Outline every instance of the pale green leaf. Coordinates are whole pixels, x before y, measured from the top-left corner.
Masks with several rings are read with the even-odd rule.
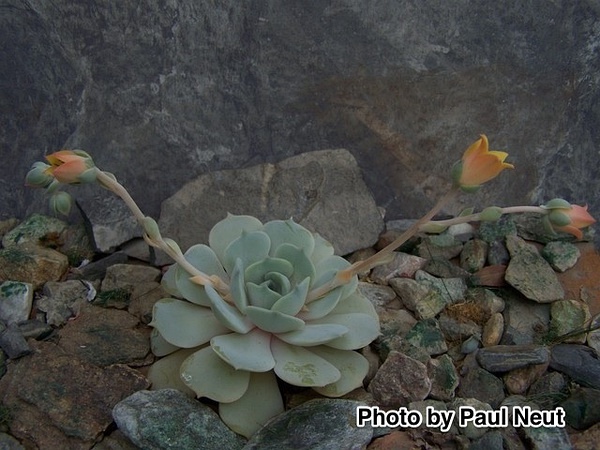
[[[305,278],[301,283],[297,285],[293,290],[286,295],[282,297],[272,306],[271,310],[280,312],[289,315],[294,316],[301,310],[305,303],[310,281],[310,278]]]
[[[294,267],[290,262],[284,259],[268,257],[262,260],[248,266],[245,271],[245,281],[257,284],[261,284],[265,279],[268,273],[272,273],[274,272],[279,273],[286,277],[290,277],[294,272]]]
[[[235,262],[238,258],[242,260],[242,264],[245,268],[256,262],[264,259],[268,255],[271,244],[269,237],[264,231],[255,231],[253,232],[242,232],[241,236],[231,242],[229,246],[225,249],[223,261],[223,265],[226,271],[230,273],[233,269]]]
[[[153,328],[151,332],[150,339],[150,345],[152,353],[156,356],[160,357],[165,356],[176,351],[180,349],[180,347],[174,345],[165,340],[160,334],[156,328]]]
[[[369,344],[376,339],[380,332],[378,320],[369,315],[360,313],[349,313],[347,314],[331,314],[323,318],[312,321],[311,324],[337,324],[345,326],[349,331],[342,336],[327,343],[326,345],[335,348],[345,350],[352,350],[361,348]]]
[[[153,308],[153,318],[150,325],[155,327],[164,339],[168,342],[182,348],[192,348],[203,344],[209,341],[214,336],[230,332],[230,330],[220,323],[210,309],[205,307],[193,304],[186,301],[166,298],[156,302]]]
[[[298,317],[306,321],[322,318],[328,314],[335,308],[339,301],[343,290],[343,286],[340,286],[328,292],[325,296],[306,304],[306,310],[299,312],[297,316]]]
[[[229,245],[233,241],[241,236],[242,232],[251,232],[263,229],[263,224],[257,219],[251,216],[243,215],[236,215],[228,214],[226,218],[214,225],[209,234],[209,244],[221,261],[224,261],[225,250]]]
[[[298,386],[324,386],[339,380],[341,375],[338,369],[330,363],[309,350],[302,347],[294,346],[286,343],[274,337],[271,343],[271,348],[276,362],[274,370],[278,377],[290,384]]]
[[[228,277],[216,255],[210,247],[202,244],[198,244],[191,247],[185,252],[184,257],[191,265],[207,275],[216,275],[225,281],[228,281]],[[210,303],[204,287],[189,280],[193,276],[178,264],[175,275],[177,288],[184,298],[191,302],[209,307]]]
[[[282,333],[297,330],[304,326],[304,321],[295,317],[291,316],[275,311],[268,310],[253,306],[248,306],[246,310],[247,317],[257,326],[263,330],[272,333]]]
[[[253,324],[236,308],[228,303],[210,286],[206,286],[205,289],[211,303],[213,313],[218,320],[226,327],[230,330],[235,332],[244,334],[254,328]]]
[[[312,233],[302,226],[290,219],[285,221],[279,220],[270,221],[264,224],[264,231],[268,234],[271,239],[271,254],[273,254],[278,247],[284,243],[288,243],[302,249],[308,257],[313,253],[315,246],[315,241]]]
[[[231,295],[236,306],[239,311],[243,313],[248,305],[248,301],[246,293],[243,264],[241,259],[237,259],[233,271],[231,275],[230,285]]]
[[[319,346],[310,349],[316,354],[331,363],[341,372],[341,376],[339,380],[326,386],[313,388],[316,392],[329,397],[340,397],[363,385],[363,381],[367,374],[369,369],[369,364],[365,357],[354,351],[346,350],[340,350],[325,346]]]
[[[250,372],[235,369],[224,361],[213,351],[212,347],[208,346],[194,353],[184,360],[181,366],[181,377],[184,383],[195,392],[198,397],[206,397],[219,402],[232,402],[238,400],[246,391],[248,387],[250,376]]]
[[[311,255],[309,255],[311,260],[315,266],[322,260],[330,256],[334,255],[334,249],[332,244],[317,233],[314,233],[313,235],[315,242],[315,246],[313,251]]]
[[[246,290],[250,305],[266,309],[270,309],[281,297],[281,294],[270,289],[267,282],[259,285],[249,282],[246,285]]]
[[[268,420],[283,412],[284,408],[283,402],[275,374],[271,371],[263,373],[251,373],[248,388],[243,396],[239,399],[230,403],[219,403],[219,414],[224,423],[235,432],[248,438],[261,428]]]
[[[252,372],[265,372],[273,369],[275,363],[270,348],[271,335],[257,328],[245,334],[240,334],[234,333],[226,335],[216,336],[211,340],[211,345],[216,354],[233,367],[238,370],[246,370]]]
[[[312,262],[306,255],[302,249],[291,244],[286,243],[279,246],[275,252],[275,257],[284,259],[290,262],[294,268],[294,272],[290,278],[292,284],[297,284],[309,276],[311,282],[315,279],[315,268]]]
[[[347,333],[349,329],[344,326],[337,324],[308,324],[300,330],[284,333],[277,334],[277,338],[278,338],[287,343],[304,347],[321,345],[331,341]]]
[[[182,380],[180,374],[180,368],[184,360],[193,353],[200,349],[196,347],[189,349],[182,349],[165,357],[158,360],[149,367],[147,377],[152,383],[151,390],[157,390],[169,388],[176,389],[191,397],[195,397],[195,393]]]

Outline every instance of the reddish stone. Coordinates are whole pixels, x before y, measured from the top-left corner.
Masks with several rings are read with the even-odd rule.
[[[595,248],[593,243],[578,243],[577,246],[581,253],[581,257],[575,266],[563,273],[557,273],[559,280],[563,286],[565,293],[565,299],[580,300],[588,304],[589,309],[592,316],[600,313],[600,254]]]

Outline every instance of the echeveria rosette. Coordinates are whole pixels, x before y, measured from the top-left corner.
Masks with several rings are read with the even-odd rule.
[[[357,292],[358,280],[354,277],[346,284],[335,288],[319,298],[312,299],[309,293],[332,280],[338,271],[351,265],[344,259],[335,255],[330,243],[291,220],[262,223],[254,217],[229,215],[210,230],[209,245],[194,245],[185,254],[185,258],[204,274],[217,276],[228,285],[227,293],[197,283],[177,264],[172,265],[163,278],[164,289],[176,297],[157,301],[153,313],[152,349],[157,356],[165,356],[153,365],[149,375],[156,387],[177,387],[199,397],[207,397],[220,403],[219,410],[222,419],[236,432],[249,437],[271,417],[283,411],[283,403],[275,377],[293,385],[311,387],[321,394],[332,397],[341,396],[360,386],[369,369],[366,359],[354,350],[365,347],[379,335],[378,317],[371,303]]]

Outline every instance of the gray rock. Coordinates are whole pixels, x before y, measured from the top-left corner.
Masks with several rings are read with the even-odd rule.
[[[496,313],[503,312],[506,304],[502,298],[494,294],[491,290],[478,287],[476,288],[471,288],[467,291],[466,300],[477,303],[485,313],[491,316]]]
[[[500,343],[504,329],[504,316],[500,313],[493,313],[486,323],[483,328],[482,337],[482,345],[485,347],[489,347],[497,345]]]
[[[493,347],[481,348],[477,354],[477,360],[482,367],[491,372],[506,372],[518,368],[534,364],[542,364],[548,362],[550,357],[550,351],[547,347],[531,345],[498,345]]]
[[[456,398],[448,405],[448,409],[456,410],[456,416],[460,407],[469,406],[474,408],[477,410],[492,410],[493,408],[488,404],[480,401],[474,398]],[[458,427],[459,432],[470,439],[477,439],[484,435],[487,431],[488,427],[477,426],[472,422],[468,422],[465,427]]]
[[[500,431],[494,430],[487,432],[482,436],[471,443],[468,450],[504,450],[503,437]]]
[[[0,431],[0,448],[4,450],[24,450],[25,448],[20,444],[18,440],[6,433]]]
[[[590,323],[590,329],[593,330],[588,332],[586,341],[588,346],[592,348],[600,355],[600,314],[593,317]]]
[[[483,268],[486,262],[488,250],[488,243],[479,239],[472,239],[465,243],[460,256],[460,264],[463,269],[471,273],[474,273]]]
[[[102,253],[111,253],[120,245],[133,239],[142,236],[143,231],[130,210],[120,198],[114,195],[101,192],[102,196],[96,196],[94,205],[83,209],[86,216],[86,220],[91,224],[91,228],[94,244],[97,250]]]
[[[463,269],[459,266],[455,264],[448,260],[440,258],[431,258],[427,263],[423,269],[426,272],[434,276],[441,278],[467,278],[470,274]]]
[[[444,234],[428,236],[422,240],[422,241],[417,247],[417,255],[426,259],[438,258],[451,259],[459,255],[463,248],[463,244],[453,236],[449,234],[443,233]]]
[[[436,358],[430,359],[427,364],[428,375],[432,383],[431,390],[429,396],[430,398],[445,401],[451,401],[455,396],[455,391],[459,384],[459,376],[451,358],[447,355],[443,355]]]
[[[17,324],[28,319],[30,314],[33,301],[33,286],[29,283],[9,281],[5,281],[0,286],[0,319],[7,324]]]
[[[189,398],[177,390],[171,389],[165,389],[157,391],[138,391],[116,404],[113,409],[113,417],[120,430],[138,447],[150,450],[161,450],[167,448],[174,448],[233,449],[241,449],[244,445],[245,440],[226,427],[215,412],[207,406],[195,400]]]
[[[14,323],[6,327],[0,322],[0,347],[10,359],[16,359],[31,353],[31,348],[19,328]]]
[[[546,335],[549,329],[550,317],[550,305],[533,302],[523,299],[520,295],[508,293],[503,293],[505,308],[503,313],[505,325],[505,330],[500,344],[531,344],[540,340],[541,337]]]
[[[521,428],[524,438],[524,440],[529,443],[531,449],[534,450],[559,449],[570,450],[573,448],[570,441],[569,436],[565,428],[561,427],[523,427]]]
[[[25,220],[5,234],[2,239],[2,247],[7,248],[28,243],[38,245],[45,236],[52,235],[60,236],[67,228],[67,223],[59,219],[39,214],[33,214]]]
[[[412,278],[417,270],[421,269],[426,265],[427,261],[426,259],[400,252],[393,252],[393,259],[387,263],[374,268],[371,273],[371,279],[378,284],[388,284],[390,280],[397,277],[402,278]]]
[[[510,260],[510,255],[504,243],[504,239],[496,239],[489,243],[487,261],[488,265],[507,265]]]
[[[550,363],[551,368],[571,377],[576,382],[596,389],[600,389],[600,360],[597,353],[592,349],[583,345],[571,344],[559,344],[552,348]]]
[[[102,279],[105,277],[107,268],[115,264],[123,264],[127,262],[128,258],[124,252],[116,252],[96,261],[91,262],[81,267],[72,269],[68,276],[68,279],[82,279],[92,281]]]
[[[506,390],[511,394],[518,395],[525,395],[527,389],[547,371],[548,366],[548,362],[544,363],[530,365],[512,370],[503,377]]]
[[[578,248],[574,245],[572,243],[560,241],[555,241],[547,243],[540,254],[549,262],[553,269],[559,272],[564,272],[574,266],[577,262],[581,254]]]
[[[374,429],[369,426],[355,427],[357,406],[366,406],[364,403],[350,400],[334,399],[315,399],[302,404],[270,420],[263,428],[253,435],[243,448],[245,450],[278,450],[282,449],[315,450],[335,450],[339,449],[358,450],[364,448],[371,441]],[[290,433],[291,428],[295,431]]]
[[[376,310],[385,309],[387,305],[398,297],[392,288],[375,284],[363,282],[359,282],[358,287],[358,291],[372,303]]]
[[[599,422],[600,422],[600,390],[587,388],[579,388],[572,393],[567,399],[560,403],[560,406],[564,408],[566,415],[566,422],[572,427],[578,430],[584,430]]]
[[[503,215],[498,221],[492,222],[482,222],[478,230],[478,234],[481,239],[490,244],[497,240],[504,241],[507,236],[515,235],[517,234],[517,230],[513,215]]]
[[[561,337],[561,342],[576,343],[585,343],[587,336],[586,330],[591,318],[588,305],[586,303],[574,300],[560,300],[551,304],[551,315],[550,332],[552,337]]]
[[[83,307],[91,300],[88,297],[90,291],[88,286],[80,281],[76,280],[69,280],[62,282],[49,282],[44,285],[43,292],[44,295],[35,301],[35,307],[46,314],[46,322],[51,325],[58,326],[64,325],[68,319],[78,315]]]
[[[352,155],[347,150],[325,150],[300,155],[282,161],[276,164],[264,164],[244,169],[225,171],[203,175],[190,182],[162,204],[159,225],[164,236],[175,239],[184,251],[193,244],[208,242],[208,233],[214,224],[226,217],[227,213],[252,215],[263,221],[292,218],[298,223],[319,234],[332,243],[337,254],[343,255],[374,244],[383,228],[383,220],[372,196],[363,181],[361,173]]]
[[[120,289],[131,293],[137,284],[139,284],[156,281],[160,278],[161,271],[154,267],[144,265],[126,264],[114,264],[107,268],[106,274],[102,282],[101,287],[101,291],[110,291]]]
[[[447,345],[438,323],[435,319],[427,319],[418,321],[405,336],[406,341],[416,347],[422,348],[430,355],[439,355],[446,352],[448,350]]]
[[[505,278],[508,283],[528,298],[540,303],[548,303],[564,298],[564,290],[555,273],[548,263],[544,260],[533,246],[527,243],[521,238],[514,236],[507,236],[506,240],[508,249],[511,255],[511,259],[506,271]]]
[[[461,377],[457,395],[463,398],[474,398],[482,402],[489,404],[496,409],[505,398],[504,387],[502,380],[482,368],[473,368],[467,372],[467,374]]]
[[[438,278],[430,275],[426,272],[420,270],[415,273],[415,280],[420,284],[424,286],[437,291],[444,299],[448,305],[452,304],[464,299],[467,288],[465,280],[461,278]]]
[[[392,350],[369,385],[369,391],[372,393],[375,400],[380,406],[385,406],[395,408],[406,406],[411,402],[424,400],[428,395],[431,389],[432,384],[429,378],[426,365],[419,361],[402,353]]]
[[[67,256],[52,249],[43,247],[30,243],[26,243],[19,245],[6,248],[0,250],[0,281],[19,281],[31,283],[35,289],[39,289],[46,282],[59,280],[66,272],[69,264]]]
[[[423,285],[412,279],[406,278],[391,278],[390,285],[398,295],[406,308],[414,312],[418,319],[426,319],[435,317],[439,313],[447,306],[445,298],[436,290]]]
[[[470,336],[481,336],[482,327],[471,320],[458,320],[445,313],[441,313],[439,319],[440,328],[448,341],[454,342],[461,341]]]
[[[544,225],[541,217],[539,214],[529,213],[515,215],[515,220],[518,231],[518,235],[525,239],[545,244],[555,241],[572,242],[576,241],[576,237],[571,234],[563,232],[549,232]],[[587,228],[583,230],[583,240],[593,240],[594,232],[593,228]]]
[[[49,325],[36,319],[32,319],[21,322],[17,325],[21,333],[26,339],[31,338],[38,340],[42,340],[48,337],[52,333],[54,329]]]
[[[555,408],[561,400],[566,397],[567,383],[563,374],[553,371],[545,373],[529,387],[528,396],[539,404],[549,408]]]

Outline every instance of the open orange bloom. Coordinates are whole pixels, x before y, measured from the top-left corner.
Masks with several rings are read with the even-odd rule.
[[[94,166],[92,159],[87,153],[77,150],[61,150],[46,156],[47,161],[52,165],[46,169],[46,173],[52,176],[59,182],[68,184],[71,183],[77,183],[82,181],[81,176],[89,169]]]
[[[508,155],[508,153],[500,151],[490,151],[487,137],[481,134],[481,137],[466,150],[459,165],[458,169],[455,173],[455,183],[463,189],[473,189],[494,178],[503,170],[507,168],[515,168],[512,164],[504,162]]]
[[[554,230],[565,232],[571,234],[580,240],[583,236],[581,229],[586,228],[597,221],[587,212],[588,207],[587,206],[572,205],[570,209],[557,209],[562,213],[570,218],[570,224],[563,226],[553,226]]]

